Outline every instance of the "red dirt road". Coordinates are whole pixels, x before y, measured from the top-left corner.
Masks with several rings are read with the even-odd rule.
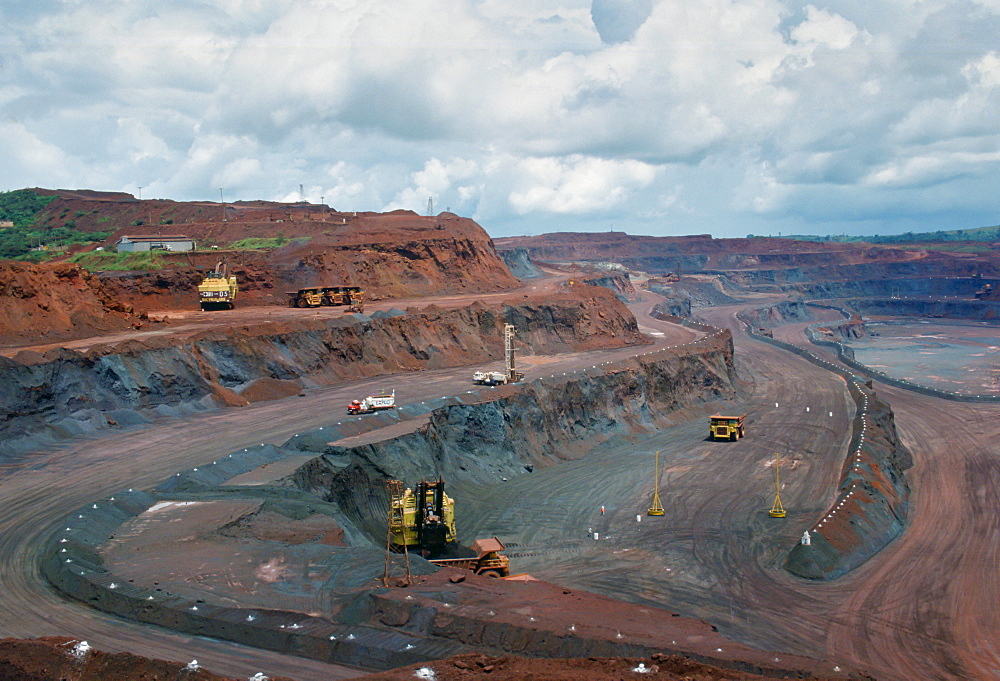
[[[779,594],[758,594],[754,608],[781,613],[781,618],[801,618],[798,624],[826,622],[821,628],[802,627],[800,633],[823,650],[811,653],[869,667],[886,681],[911,681],[915,679],[1000,680],[1000,618],[995,604],[1000,584],[1000,405],[947,401],[876,383],[877,394],[891,404],[900,436],[912,454],[915,464],[906,474],[911,488],[909,521],[903,535],[880,554],[845,577],[826,585],[790,580],[783,601],[798,604],[787,611],[768,602]],[[835,357],[804,341],[799,323],[774,334],[835,362]],[[738,355],[753,360],[765,350],[753,348],[764,344],[737,337]],[[719,309],[710,315],[718,325],[736,308]],[[801,360],[789,358],[788,367],[792,372]]]

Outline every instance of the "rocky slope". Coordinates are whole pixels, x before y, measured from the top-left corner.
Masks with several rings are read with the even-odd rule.
[[[139,328],[147,321],[144,315],[135,313],[134,308],[111,295],[92,274],[74,265],[66,264],[33,265],[14,261],[0,261],[0,345],[15,344],[26,339],[55,341],[89,335]]]
[[[0,435],[4,442],[1,451],[33,446],[39,437],[55,437],[141,423],[159,413],[205,409],[297,394],[304,388],[396,372],[466,365],[503,356],[501,329],[505,321],[516,326],[521,352],[546,353],[645,343],[630,312],[607,289],[580,285],[543,299],[520,299],[492,308],[479,303],[467,309],[443,310],[430,308],[369,316],[361,315],[209,330],[181,339],[165,335],[82,351],[55,349],[42,353],[22,351],[11,359],[0,357],[5,379],[0,385]]]
[[[628,361],[624,367],[577,380],[534,381],[499,399],[436,409],[425,426],[404,436],[350,449],[336,447],[323,449],[326,455],[303,466],[294,476],[295,485],[349,510],[350,521],[366,531],[375,546],[384,536],[385,517],[383,508],[371,508],[368,493],[358,496],[358,491],[382,487],[382,475],[410,481],[432,473],[450,480],[479,483],[518,476],[533,468],[539,468],[584,455],[590,448],[611,436],[653,430],[667,415],[689,404],[731,398],[735,393],[732,341],[729,331],[686,346],[662,351],[647,359]]]

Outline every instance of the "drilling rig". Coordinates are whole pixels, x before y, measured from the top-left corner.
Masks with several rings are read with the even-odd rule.
[[[478,370],[473,375],[473,383],[481,385],[499,385],[518,382],[524,379],[524,374],[516,370],[514,350],[514,343],[515,327],[511,324],[505,324],[504,329],[505,353],[505,372]]]

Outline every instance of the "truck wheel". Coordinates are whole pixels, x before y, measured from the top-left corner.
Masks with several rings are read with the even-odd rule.
[[[478,574],[485,577],[494,578],[498,578],[501,576],[499,571],[493,570],[486,570]]]
[[[305,308],[309,306],[307,301],[303,298],[298,298],[296,301],[296,306],[299,308]]]

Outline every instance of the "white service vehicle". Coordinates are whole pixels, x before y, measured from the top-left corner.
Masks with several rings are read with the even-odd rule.
[[[395,408],[394,389],[391,393],[381,392],[383,393],[370,395],[361,400],[354,400],[348,405],[347,412],[351,415],[370,413],[377,411]]]

